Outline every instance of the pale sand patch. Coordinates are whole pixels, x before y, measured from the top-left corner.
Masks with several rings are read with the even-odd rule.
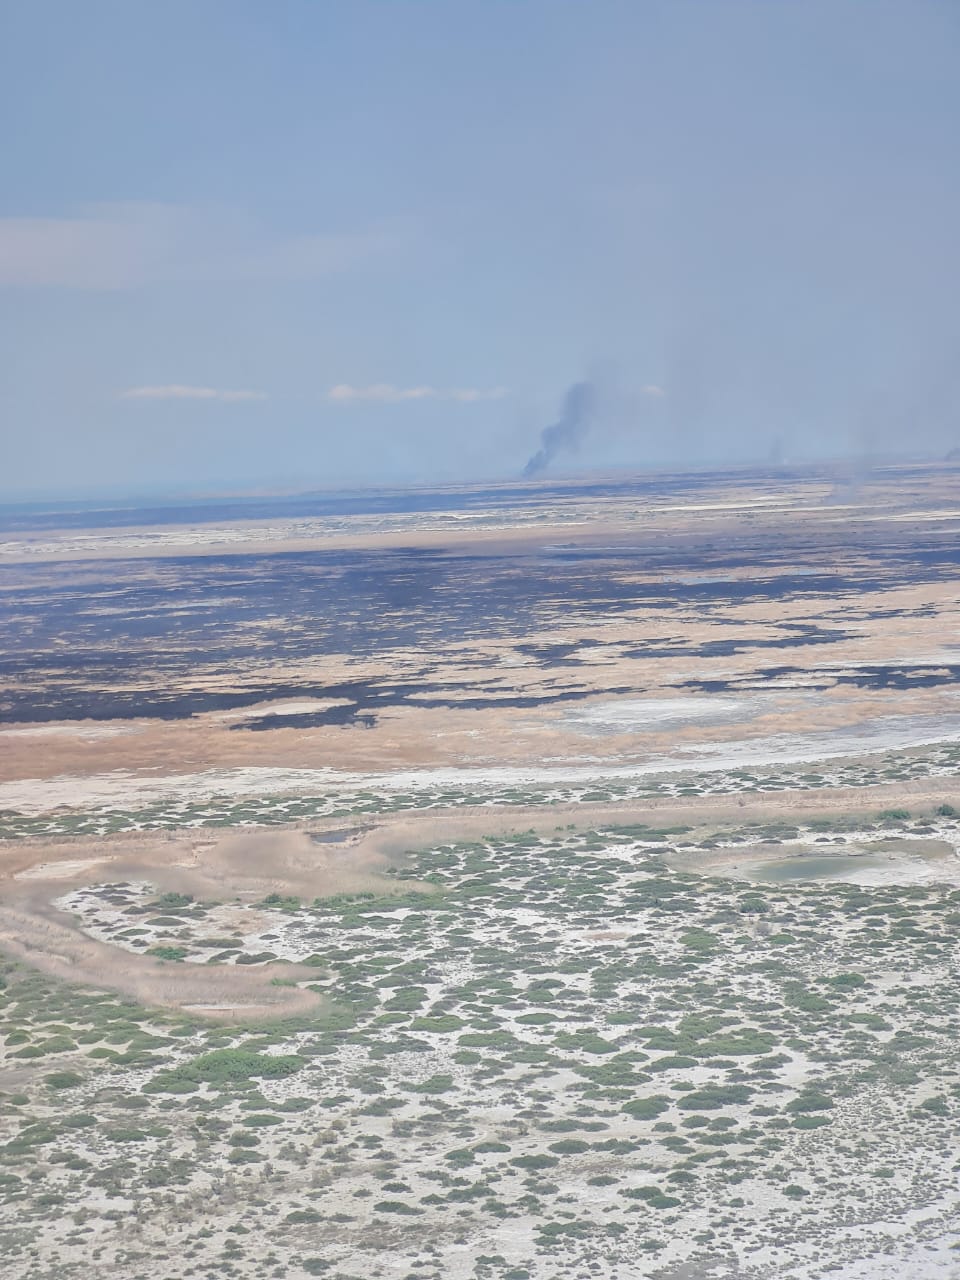
[[[35,817],[59,808],[138,807],[189,797],[195,803],[286,794],[333,794],[362,791],[396,793],[454,789],[474,793],[529,787],[548,788],[627,781],[670,774],[722,772],[734,768],[809,765],[960,741],[960,713],[954,700],[952,709],[929,715],[883,716],[815,735],[793,732],[729,741],[706,741],[699,727],[692,738],[676,727],[663,735],[671,744],[655,739],[640,744],[636,733],[594,738],[612,743],[614,754],[595,763],[575,763],[567,756],[545,767],[542,755],[536,763],[455,767],[389,768],[376,772],[354,772],[333,767],[293,768],[250,766],[151,776],[120,768],[104,774],[64,774],[0,782],[0,808]],[[505,745],[500,758],[528,746],[523,736],[514,730],[511,743]],[[627,751],[634,756],[630,763],[622,763]]]
[[[73,879],[94,868],[101,865],[101,859],[97,858],[37,864],[14,874],[14,879],[33,879],[48,880]]]
[[[89,939],[50,903],[70,881],[75,887],[120,878],[145,880],[160,887],[214,900],[226,897],[254,902],[272,892],[325,896],[346,892],[433,891],[433,885],[385,876],[384,869],[412,851],[433,845],[528,830],[549,834],[570,826],[579,829],[642,823],[655,827],[683,824],[705,832],[725,824],[878,811],[905,800],[931,808],[946,801],[960,806],[960,786],[953,780],[933,778],[870,787],[760,793],[748,797],[659,797],[643,802],[412,811],[350,836],[342,843],[317,843],[304,827],[249,829],[213,841],[207,833],[80,838],[52,844],[33,839],[0,846],[0,946],[38,967],[70,981],[118,990],[147,1004],[219,1006],[245,997],[247,1016],[271,1016],[319,1006],[319,999],[303,989],[270,986],[272,977],[287,974],[301,980],[317,976],[308,967],[274,964],[259,968],[186,965],[125,953],[119,965],[117,948]],[[48,869],[82,861],[84,869],[68,876],[52,877]],[[315,823],[308,830],[330,833],[339,830],[331,823]],[[96,849],[99,858],[77,859],[83,848]],[[31,868],[45,868],[42,876],[17,878]]]
[[[844,882],[863,886],[914,885],[929,883],[960,884],[960,858],[954,845],[939,839],[874,839],[853,837],[842,845],[815,845],[808,840],[788,841],[778,844],[759,843],[704,850],[675,852],[665,855],[669,865],[682,872],[729,877],[772,888],[779,884],[813,882]]]
[[[213,720],[236,721],[251,718],[307,715],[332,709],[336,707],[351,705],[351,700],[346,698],[311,698],[252,705],[220,712],[208,713]]]
[[[217,1004],[205,1003],[185,1004],[181,1006],[185,1011],[198,1012],[208,1015],[215,1015],[240,1010],[245,1010],[246,1006],[239,1003],[228,1003],[222,1002]]]
[[[709,723],[714,720],[724,720],[750,713],[750,704],[742,699],[692,695],[681,698],[657,698],[597,700],[567,712],[566,720],[573,727],[603,731],[635,732],[648,726],[670,725],[679,722]]]
[[[229,1018],[242,1011],[244,1019],[258,1019],[319,1011],[324,1002],[317,994],[297,987],[271,985],[274,977],[302,980],[316,977],[316,971],[301,966],[281,964],[257,971],[225,966],[188,966],[144,955],[133,955],[87,937],[65,920],[69,919],[37,897],[13,903],[9,899],[0,906],[0,944],[6,952],[61,980],[116,991],[150,1007],[175,1008],[198,1004],[230,1006]]]
[[[119,725],[107,725],[60,723],[58,724],[29,726],[1,729],[0,737],[104,739],[136,732],[135,726],[127,724]]]
[[[189,893],[198,898],[255,902],[274,892],[314,898],[352,892],[390,894],[415,888],[432,893],[432,885],[385,876],[388,856],[361,848],[355,839],[336,844],[315,843],[303,829],[253,829],[212,841],[207,834],[102,838],[48,844],[19,842],[0,848],[0,946],[9,953],[60,979],[118,991],[147,1005],[205,1011],[211,1017],[253,1019],[318,1011],[325,1001],[315,993],[296,986],[273,986],[274,978],[315,982],[318,972],[311,967],[278,962],[263,966],[188,965],[124,951],[83,934],[72,917],[52,904],[67,883],[75,888],[119,879],[144,881],[164,890]],[[76,856],[82,847],[96,849],[98,856],[84,859]]]

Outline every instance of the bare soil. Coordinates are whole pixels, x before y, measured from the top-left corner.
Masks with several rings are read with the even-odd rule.
[[[875,813],[895,803],[923,811],[946,801],[960,806],[960,785],[936,778],[858,788],[785,791],[731,799],[708,796],[677,800],[665,797],[637,803],[559,804],[548,809],[515,807],[418,811],[384,821],[333,846],[313,841],[309,834],[335,831],[333,824],[310,824],[309,828],[250,830],[213,840],[205,833],[78,838],[52,843],[31,839],[0,846],[0,947],[48,973],[72,981],[120,992],[148,1005],[185,1009],[228,1020],[265,1018],[321,1009],[321,997],[297,986],[272,986],[274,978],[301,980],[316,976],[316,970],[277,962],[261,967],[183,964],[125,952],[87,937],[52,902],[69,888],[133,878],[200,898],[253,903],[274,892],[314,897],[357,892],[388,893],[415,888],[430,892],[428,884],[384,873],[418,848],[519,831],[550,833],[567,826],[583,829],[644,823],[654,828],[684,825],[702,833],[750,822]]]
[[[317,969],[283,963],[255,966],[194,965],[126,952],[83,935],[70,916],[54,907],[52,899],[82,885],[129,880],[143,880],[163,890],[190,894],[201,900],[256,902],[273,892],[312,897],[362,892],[394,894],[399,883],[382,872],[389,859],[356,845],[331,848],[312,842],[305,831],[270,829],[231,834],[217,841],[201,835],[99,838],[54,843],[20,842],[0,848],[0,948],[46,972],[65,980],[117,991],[149,1006],[186,1009],[229,1020],[249,1020],[320,1010],[324,1001],[316,993],[296,986],[274,986],[274,979],[300,981],[317,978]],[[429,891],[429,886],[404,881],[402,885]]]

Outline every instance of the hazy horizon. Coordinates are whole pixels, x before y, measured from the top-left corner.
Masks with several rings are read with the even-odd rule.
[[[516,487],[521,490],[609,483],[614,485],[646,477],[725,473],[802,475],[822,474],[824,479],[840,485],[868,483],[871,473],[912,466],[960,465],[960,459],[948,459],[939,454],[906,452],[871,456],[826,454],[802,459],[701,459],[685,465],[681,462],[646,466],[560,467],[530,479],[520,473],[490,474],[451,479],[344,479],[340,482],[311,483],[309,477],[258,485],[253,481],[206,486],[185,481],[181,486],[166,484],[152,488],[142,484],[120,482],[114,485],[14,491],[0,490],[0,509],[39,505],[89,506],[93,504],[172,505],[184,502],[219,502],[295,498],[312,495],[361,495],[369,493]]]
[[[0,187],[0,332],[7,356],[0,391],[5,446],[0,486],[4,501],[49,494],[464,483],[521,476],[575,383],[597,388],[589,419],[545,463],[548,473],[919,455],[940,458],[960,444],[960,185],[954,132],[960,111],[960,10],[934,0],[680,3],[509,4],[233,3],[39,3],[6,8],[1,91],[12,130]]]

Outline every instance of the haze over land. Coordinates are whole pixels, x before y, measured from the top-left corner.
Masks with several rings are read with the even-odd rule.
[[[956,466],[879,467],[842,503],[830,471],[701,474],[249,500],[151,509],[7,510],[0,554],[9,635],[0,644],[0,937],[7,983],[0,1006],[0,1086],[7,1162],[0,1242],[22,1280],[84,1275],[93,1257],[121,1277],[187,1277],[216,1266],[238,1276],[383,1275],[388,1257],[427,1276],[496,1280],[532,1275],[763,1280],[955,1275],[957,1088],[955,962],[960,876]]]
[[[0,94],[10,120],[0,211],[0,331],[6,355],[2,407],[6,444],[0,488],[5,495],[216,490],[517,477],[573,382],[594,381],[603,395],[579,455],[555,460],[564,469],[848,457],[854,474],[878,454],[941,456],[960,444],[958,279],[958,10],[938,0],[679,3],[485,4],[254,3],[70,4],[8,5],[0,58]]]

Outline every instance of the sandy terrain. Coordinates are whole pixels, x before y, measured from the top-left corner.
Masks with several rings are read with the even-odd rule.
[[[4,892],[0,909],[0,947],[43,971],[68,980],[112,989],[148,1005],[185,1008],[230,1020],[308,1013],[321,1007],[321,997],[298,986],[272,986],[274,978],[301,981],[317,978],[316,971],[280,963],[265,968],[181,965],[144,955],[124,955],[122,964],[116,948],[84,936],[67,915],[51,906],[52,898],[80,885],[121,880],[145,880],[161,890],[188,893],[200,899],[256,901],[273,892],[314,897],[351,892],[392,893],[397,884],[380,872],[389,860],[368,848],[353,847],[348,853],[328,850],[297,831],[259,831],[232,834],[218,840],[194,836],[113,839],[48,845],[21,842],[0,848],[0,882]],[[95,849],[87,858],[77,855]]]
[[[54,843],[26,840],[0,845],[0,947],[53,975],[121,992],[149,1005],[186,1008],[230,1020],[277,1016],[318,1008],[320,998],[298,986],[271,986],[274,977],[304,981],[317,973],[283,963],[254,968],[199,967],[126,954],[120,965],[116,948],[88,938],[51,902],[72,887],[122,880],[140,880],[203,900],[257,902],[271,892],[321,898],[346,892],[393,893],[399,887],[430,891],[417,881],[391,879],[383,871],[412,850],[502,833],[528,830],[549,834],[566,825],[585,831],[598,826],[641,823],[661,827],[683,824],[705,833],[727,824],[839,814],[873,813],[908,797],[911,805],[931,808],[946,801],[960,805],[960,789],[938,778],[860,788],[785,792],[730,800],[706,796],[679,801],[663,798],[637,804],[578,804],[529,809],[430,810],[379,823],[330,847],[314,841],[305,830],[250,830],[213,840],[207,833],[80,838]],[[337,831],[331,824],[310,824],[314,832]],[[707,861],[712,866],[731,861],[729,853]]]
[[[161,555],[200,556],[239,551],[246,554],[407,546],[464,548],[480,542],[499,546],[548,542],[573,533],[586,533],[596,542],[623,534],[626,529],[653,522],[685,532],[692,517],[704,522],[783,517],[823,525],[864,520],[957,522],[956,489],[953,470],[935,464],[913,466],[906,477],[899,468],[875,468],[867,485],[840,502],[836,496],[836,478],[830,474],[759,479],[755,473],[730,471],[721,496],[705,474],[701,490],[694,475],[684,495],[660,501],[646,496],[580,495],[575,485],[567,493],[545,486],[541,500],[531,499],[527,485],[515,504],[464,510],[457,501],[470,487],[451,493],[451,510],[278,519],[227,520],[189,525],[137,525],[108,530],[95,526],[10,537],[0,543],[0,563],[13,564],[105,558],[139,559]],[[510,485],[501,485],[501,493],[509,495]]]
[[[6,539],[0,557],[11,625],[0,711],[0,949],[12,958],[1,1085],[24,1096],[5,1110],[15,1200],[2,1242],[25,1277],[100,1269],[119,1276],[173,1276],[221,1265],[305,1275],[307,1258],[344,1276],[413,1271],[427,1245],[437,1272],[469,1280],[481,1254],[501,1258],[491,1275],[650,1278],[942,1276],[957,1273],[946,1235],[955,1219],[955,907],[960,870],[956,847],[960,724],[960,611],[954,550],[960,519],[954,470],[880,470],[841,503],[832,477],[721,477],[673,490],[551,493],[423,513],[50,530]],[[181,1097],[162,1078],[225,1044],[249,1054],[301,1055],[290,1079],[261,1074],[223,1090],[206,1077]],[[761,876],[793,858],[820,868],[798,885]],[[146,1008],[110,1008],[113,992]],[[640,827],[689,829],[672,840]]]
[[[831,506],[823,478],[789,483],[738,479],[677,503],[573,496],[535,508],[506,509],[496,530],[437,514],[396,515],[400,527],[348,532],[351,516],[305,540],[285,525],[271,543],[261,541],[256,521],[229,527],[231,562],[207,581],[188,557],[221,555],[225,548],[188,529],[54,531],[0,551],[13,606],[25,619],[21,643],[11,647],[10,706],[0,730],[0,781],[135,769],[146,775],[253,766],[366,772],[589,762],[640,766],[703,761],[735,744],[774,759],[785,743],[821,739],[824,754],[867,750],[889,721],[893,746],[960,735],[960,698],[956,686],[960,612],[954,575],[939,548],[953,545],[960,519],[954,474],[929,471],[877,474],[855,506]],[[309,550],[368,553],[373,595],[355,605],[346,573],[355,560],[306,562],[292,587],[329,575],[333,588],[321,600],[348,630],[292,643],[325,619],[276,616],[288,597],[247,598],[241,623],[231,624],[236,579],[274,573],[274,561]],[[119,615],[115,646],[71,666],[76,637],[53,634],[29,657],[37,590],[47,587],[55,603],[74,574],[87,599],[77,618],[93,635]],[[484,614],[518,578],[539,588],[536,602],[492,623]],[[660,708],[686,701],[689,710],[671,719]],[[143,613],[155,617],[146,642],[139,629]],[[15,706],[34,707],[37,718],[18,721]],[[75,569],[57,567],[64,555],[84,561]],[[71,699],[88,710],[70,716]]]

